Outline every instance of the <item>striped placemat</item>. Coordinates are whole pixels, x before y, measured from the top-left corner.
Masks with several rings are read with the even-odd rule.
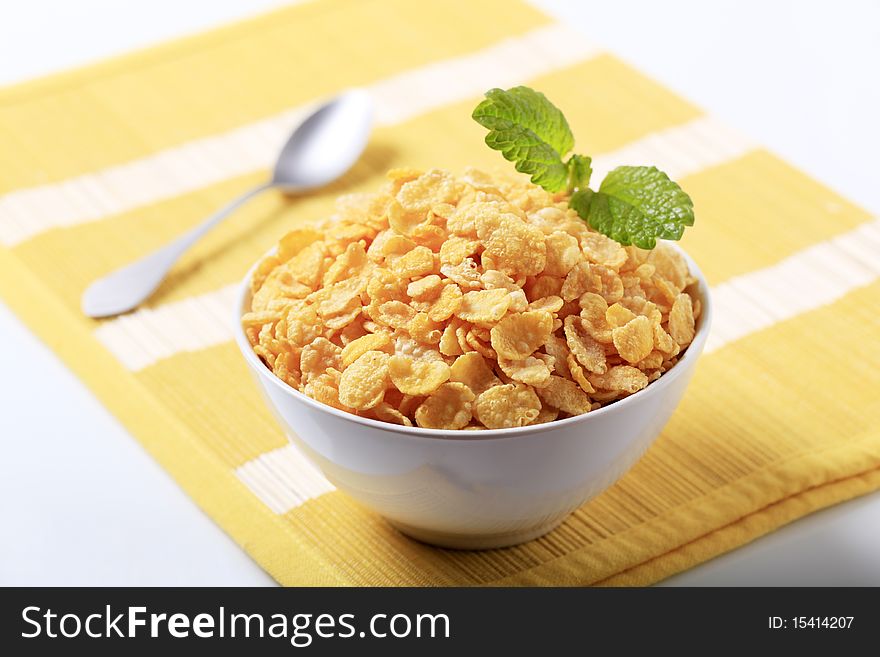
[[[192,497],[266,569],[283,584],[410,585],[497,584],[645,584],[685,569],[817,509],[880,487],[879,318],[880,221],[635,71],[579,34],[524,5],[505,1],[319,0],[112,61],[0,91],[0,294],[122,421]],[[485,89],[521,83],[543,90],[569,117],[580,151],[595,154],[596,177],[620,163],[655,163],[681,182],[694,199],[698,220],[682,243],[701,265],[714,289],[717,313],[709,345],[688,394],[661,438],[628,475],[547,536],[516,548],[483,552],[442,551],[408,540],[337,491],[286,442],[252,383],[231,339],[231,292],[250,264],[289,228],[327,215],[338,193],[376,188],[388,167],[495,167],[499,156],[486,148],[469,112]],[[378,104],[378,126],[363,160],[337,184],[295,201],[270,192],[245,207],[186,256],[147,307],[120,318],[95,323],[79,313],[79,297],[89,281],[159,246],[265,176],[286,133],[317,100],[355,84],[369,89]]]

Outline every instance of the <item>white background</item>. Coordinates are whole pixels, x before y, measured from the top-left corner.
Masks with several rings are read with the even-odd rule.
[[[79,382],[0,304],[0,489],[0,584],[127,585],[267,585],[273,582],[197,508]],[[880,86],[876,81],[880,60],[880,2],[847,0],[832,2],[667,0],[663,2],[541,0],[537,3],[625,59],[876,214],[880,214],[877,155],[880,150]],[[282,4],[276,0],[79,0],[5,0],[0,3],[0,85],[9,84],[193,32]],[[669,584],[880,584],[880,493],[808,517],[742,548],[668,580]]]

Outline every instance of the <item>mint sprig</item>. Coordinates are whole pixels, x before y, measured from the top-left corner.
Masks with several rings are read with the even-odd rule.
[[[657,239],[680,240],[685,227],[694,225],[693,203],[689,196],[663,172],[652,166],[622,166],[610,171],[595,192],[588,187],[592,171],[590,157],[573,154],[566,160],[562,159],[573,148],[574,139],[564,115],[542,93],[520,85],[509,90],[493,89],[486,93],[486,99],[477,106],[472,115],[476,121],[489,130],[485,140],[490,147],[501,152],[506,159],[514,163],[517,170],[530,175],[532,182],[551,192],[566,191],[570,196],[569,205],[594,229],[624,245],[632,244],[645,249],[654,248]]]

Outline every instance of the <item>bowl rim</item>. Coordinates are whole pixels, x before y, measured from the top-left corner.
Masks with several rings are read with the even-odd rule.
[[[363,417],[332,407],[309,397],[275,376],[255,353],[242,327],[241,318],[246,304],[250,303],[250,283],[253,273],[262,260],[276,251],[275,247],[269,250],[248,269],[236,292],[233,311],[233,329],[236,343],[247,363],[263,380],[269,382],[296,401],[304,403],[318,411],[358,425],[362,425],[388,433],[404,436],[406,440],[420,439],[433,441],[442,440],[477,442],[511,439],[537,433],[542,433],[569,425],[589,422],[600,415],[610,415],[624,411],[630,406],[653,395],[658,395],[697,360],[702,352],[712,324],[713,306],[710,289],[703,273],[691,256],[678,245],[662,239],[663,243],[675,249],[685,258],[691,274],[696,278],[702,305],[701,314],[695,329],[695,337],[682,356],[671,369],[641,390],[607,406],[576,416],[534,425],[496,429],[485,429],[477,431],[431,429],[413,426],[409,427]]]

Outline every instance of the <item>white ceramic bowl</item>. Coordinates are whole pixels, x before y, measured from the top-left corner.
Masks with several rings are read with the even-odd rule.
[[[275,377],[253,351],[241,327],[240,317],[250,307],[249,272],[241,286],[235,306],[235,335],[239,347],[268,402],[291,441],[306,454],[335,486],[383,517],[402,532],[421,541],[445,547],[475,549],[504,547],[531,540],[555,528],[576,508],[611,485],[637,461],[664,427],[683,395],[708,335],[712,308],[705,279],[693,261],[686,256],[703,306],[694,339],[675,367],[634,395],[588,414],[534,426],[486,431],[447,431],[404,427],[355,416],[314,401]]]

